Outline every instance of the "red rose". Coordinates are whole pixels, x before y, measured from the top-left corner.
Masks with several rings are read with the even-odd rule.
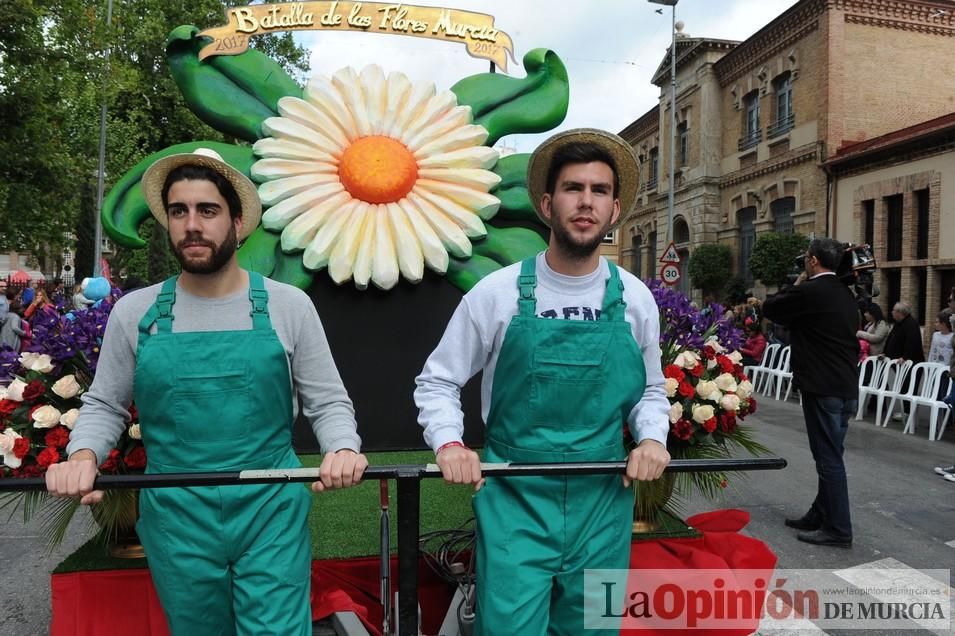
[[[30,449],[30,442],[27,438],[21,437],[14,440],[13,453],[16,458],[22,460],[28,453]]]
[[[124,460],[127,467],[132,470],[140,470],[145,468],[146,464],[146,455],[145,450],[142,446],[138,446],[131,451],[127,455]]]
[[[723,413],[718,418],[719,429],[724,433],[729,434],[733,432],[737,426],[736,417],[733,413]]]
[[[717,354],[713,348],[709,344],[703,347],[701,353],[703,358],[707,360],[711,360],[715,358]]]
[[[134,404],[131,404],[128,410],[130,417],[130,421],[134,423],[138,421],[138,411]]]
[[[6,417],[12,414],[19,406],[19,402],[12,400],[4,399],[0,401],[0,418]]]
[[[684,418],[682,418],[670,427],[675,437],[682,440],[687,441],[692,437],[693,431],[693,424]]]
[[[36,464],[31,463],[23,465],[19,468],[12,471],[13,476],[19,478],[25,478],[38,477],[42,474],[39,468]]]
[[[22,395],[24,401],[32,401],[43,395],[46,389],[45,385],[39,380],[34,380],[29,383],[26,386],[23,390]]]
[[[683,381],[679,383],[678,391],[680,395],[685,398],[692,398],[695,393],[695,388],[687,382]]]
[[[679,382],[682,382],[685,378],[685,374],[682,369],[678,366],[674,364],[670,364],[664,368],[663,373],[666,378],[671,378],[675,379]]]
[[[717,362],[722,372],[727,373],[734,373],[735,365],[732,360],[725,356],[720,355],[717,359]]]
[[[701,377],[705,371],[704,364],[699,363],[688,371],[693,376],[697,378]]]
[[[110,451],[108,458],[104,461],[100,467],[100,470],[104,472],[116,472],[120,459],[120,453],[116,448]]]
[[[48,447],[59,448],[65,448],[65,447],[69,441],[70,435],[69,430],[62,426],[56,426],[47,433],[45,437],[45,442]]]
[[[725,489],[728,485],[728,482],[725,478],[721,480],[720,484],[720,488],[721,488]]]
[[[748,413],[751,414],[756,412],[757,408],[757,404],[755,398],[751,397],[748,400]]]
[[[702,423],[702,427],[706,432],[711,433],[716,430],[717,422],[716,417],[713,417],[706,420]]]
[[[48,447],[42,450],[37,457],[37,464],[45,469],[51,465],[59,462],[61,458],[59,451],[52,447]]]

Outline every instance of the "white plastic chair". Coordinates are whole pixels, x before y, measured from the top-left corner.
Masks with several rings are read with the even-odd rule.
[[[906,373],[899,372],[897,386],[891,395],[888,409],[883,422],[883,427],[887,426],[890,420],[896,411],[896,405],[904,411],[904,404],[909,403],[909,419],[913,411],[911,406],[914,398],[922,394],[926,383],[930,384],[936,367],[941,367],[936,363],[921,362],[909,367]],[[910,427],[907,419],[904,431]]]
[[[869,356],[859,365],[858,392],[858,408],[855,419],[862,420],[870,398],[876,395],[878,391],[885,391],[886,366],[889,360],[883,356]]]
[[[790,366],[790,346],[786,346],[780,349],[780,350],[773,367],[765,372],[767,376],[767,380],[764,386],[764,395],[771,396],[775,389],[775,399],[779,401],[780,397],[782,384],[785,380],[788,386],[786,394],[787,401],[791,390],[791,384],[792,374]]]
[[[945,387],[946,391],[941,395],[948,395],[948,380],[946,376],[947,366],[940,363],[922,363],[913,368],[909,385],[919,382],[915,393],[906,400],[910,405],[909,418],[908,416],[903,433],[914,434],[916,425],[918,421],[917,412],[919,406],[925,406],[930,408],[929,430],[929,440],[934,441],[942,436],[940,432],[936,438],[937,420],[940,411],[942,415],[942,433],[949,417],[949,410],[946,404],[939,399],[940,389]],[[920,367],[925,375],[918,380],[916,376]]]
[[[772,367],[778,352],[781,346],[780,344],[768,344],[764,350],[762,359],[758,365],[751,365],[744,367],[744,372],[753,386],[753,391],[757,392],[760,384],[765,378],[765,372]]]
[[[890,398],[894,399],[902,390],[903,383],[907,374],[914,363],[910,360],[904,360],[900,362],[893,360],[888,360],[883,370],[884,377],[882,381],[882,388],[874,391],[877,405],[875,423],[877,425],[886,426],[891,416],[891,412],[883,419],[882,415],[883,407],[886,398]]]

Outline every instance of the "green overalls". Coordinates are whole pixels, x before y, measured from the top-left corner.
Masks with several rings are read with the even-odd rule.
[[[600,318],[596,322],[537,318],[535,258],[523,261],[519,281],[519,312],[508,326],[495,369],[483,460],[489,462],[550,462],[617,461],[624,459],[623,423],[645,390],[646,374],[641,352],[624,317],[623,286],[616,267],[611,264]],[[583,630],[583,569],[628,567],[634,492],[622,486],[620,475],[490,478],[473,498],[477,525],[477,634],[486,636],[581,635]]]
[[[143,489],[140,494],[140,520],[136,528],[146,551],[152,576],[172,634],[179,636],[244,635],[311,635],[310,588],[310,537],[306,519],[312,496],[301,486],[243,485],[218,487]],[[172,333],[176,277],[166,280],[156,301],[140,322],[134,390],[148,461],[146,473],[221,471],[301,466],[292,448],[292,389],[286,353],[270,322],[263,277],[249,272],[252,330]],[[158,332],[149,333],[154,323]]]

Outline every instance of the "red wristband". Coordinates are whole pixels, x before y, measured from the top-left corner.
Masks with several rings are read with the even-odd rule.
[[[456,441],[452,441],[447,443],[446,443],[439,447],[436,452],[436,456],[438,454],[443,450],[450,447],[459,447],[467,449],[467,448],[462,442]]]

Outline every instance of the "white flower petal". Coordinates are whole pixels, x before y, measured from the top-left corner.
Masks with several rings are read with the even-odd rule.
[[[389,290],[397,284],[399,277],[399,271],[395,246],[394,237],[387,219],[387,211],[386,206],[379,205],[375,211],[374,225],[375,229],[375,243],[372,262],[372,272],[371,281],[382,290]]]
[[[352,212],[358,207],[360,202],[353,199],[335,213],[319,229],[312,241],[305,250],[303,256],[303,263],[307,268],[316,270],[326,266],[335,242],[345,225],[350,221]]]
[[[450,254],[459,258],[467,258],[471,256],[473,246],[464,231],[451,219],[427,200],[412,191],[406,199],[413,204],[434,230]]]
[[[285,139],[277,139],[269,137],[256,141],[253,147],[254,153],[261,157],[305,161],[313,161],[332,164],[337,166],[338,159],[330,153],[319,150],[311,146]]]
[[[432,97],[426,104],[420,113],[407,124],[402,135],[402,140],[409,140],[428,127],[433,124],[450,111],[456,107],[457,103],[457,99],[453,92],[448,91],[444,91]]]
[[[336,122],[349,140],[353,141],[359,137],[356,125],[350,111],[346,106],[341,94],[333,84],[331,80],[323,76],[315,76],[310,79],[305,88],[304,95],[306,101],[315,106]]]
[[[414,154],[419,160],[434,154],[447,153],[452,151],[482,144],[487,138],[488,134],[486,129],[478,125],[469,125],[457,129],[419,148]]]
[[[471,123],[471,108],[467,106],[460,106],[452,109],[441,116],[438,120],[412,135],[406,135],[407,140],[406,145],[413,153],[426,144],[439,138],[457,128]]]
[[[472,210],[438,193],[416,186],[414,193],[428,201],[446,216],[459,225],[468,237],[472,239],[486,237],[486,230],[480,217]]]
[[[435,87],[433,83],[422,83],[420,84],[414,84],[403,108],[396,116],[394,124],[389,131],[389,136],[397,139],[401,138],[408,123],[418,116],[430,99],[435,93]]]
[[[424,259],[417,235],[401,208],[397,203],[386,204],[387,215],[396,249],[398,266],[402,276],[413,283],[419,282],[423,279]]]
[[[329,257],[328,270],[330,277],[339,285],[352,276],[362,232],[370,212],[371,205],[361,201],[352,214],[350,219],[343,229]]]
[[[353,278],[356,288],[362,290],[366,289],[371,278],[373,257],[375,246],[375,226],[380,205],[371,205],[368,211],[362,228],[353,270]]]
[[[277,179],[260,185],[257,190],[263,206],[270,206],[284,199],[288,198],[317,186],[332,183],[341,183],[337,174],[307,174]]]
[[[485,192],[468,187],[451,183],[419,178],[415,187],[444,197],[456,203],[462,208],[477,214],[480,218],[486,220],[494,216],[500,206],[500,200],[495,196]]]
[[[385,77],[381,68],[375,64],[371,64],[362,69],[359,77],[367,115],[372,135],[383,135],[386,109]]]
[[[415,205],[405,198],[396,204],[408,218],[410,225],[416,234],[422,251],[425,263],[431,269],[442,274],[447,271],[449,260],[448,253],[440,238]],[[463,240],[467,240],[466,235]]]
[[[312,242],[316,233],[328,220],[331,216],[349,202],[353,198],[346,192],[342,191],[319,203],[293,219],[283,229],[281,237],[281,243],[283,251],[302,251]]]
[[[408,97],[412,90],[412,85],[407,76],[399,72],[391,72],[387,78],[386,95],[386,108],[383,121],[382,134],[396,139],[400,133],[395,127],[395,123],[399,115],[403,110]]]
[[[301,193],[277,203],[264,212],[262,219],[262,224],[266,229],[277,230],[285,227],[291,220],[325,200],[345,190],[340,183],[329,183]]]
[[[347,67],[338,71],[333,75],[332,82],[342,96],[346,106],[351,113],[355,123],[355,129],[359,138],[372,135],[371,126],[368,119],[360,84],[360,80],[353,68]]]
[[[332,140],[341,148],[346,147],[350,141],[338,122],[328,116],[318,108],[301,99],[289,96],[280,99],[277,104],[279,114],[320,133]]]
[[[479,190],[483,192],[488,192],[500,183],[501,177],[492,171],[479,169],[420,168],[418,172],[419,178],[435,181],[454,184]]]
[[[262,132],[280,139],[284,139],[303,144],[336,157],[340,157],[345,148],[324,134],[290,119],[282,117],[269,117],[262,124]]]
[[[255,181],[260,182],[292,176],[311,174],[338,174],[338,167],[334,162],[308,161],[269,158],[257,160],[251,169],[251,175]]]
[[[424,157],[418,157],[419,168],[474,168],[491,169],[501,157],[494,148],[483,146],[477,146]]]

